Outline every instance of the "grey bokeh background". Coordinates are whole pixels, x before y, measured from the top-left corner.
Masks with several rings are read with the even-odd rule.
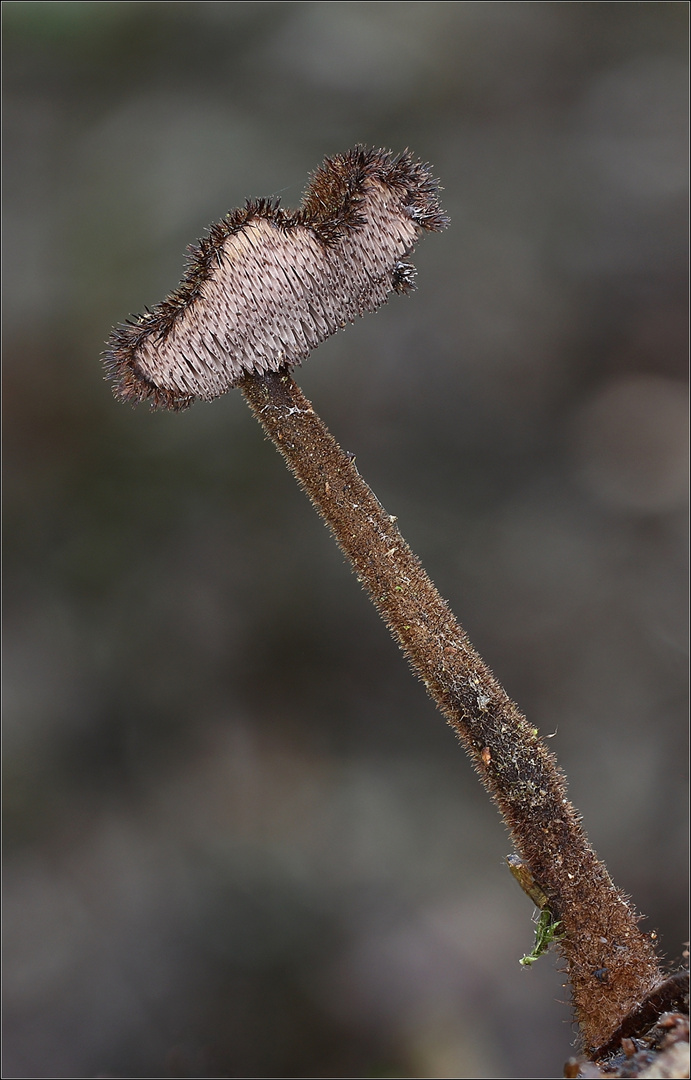
[[[298,374],[301,385],[400,526],[485,657],[530,718],[550,736],[594,844],[674,961],[685,937],[686,500],[687,496],[686,315],[686,3],[4,3],[5,82],[5,1076],[291,1076],[510,1077],[558,1075],[574,1034],[554,958],[522,971],[516,961],[532,945],[531,908],[501,863],[511,844],[455,740],[412,677],[314,513],[236,394],[175,416],[115,404],[97,359],[112,324],[160,299],[180,280],[184,247],[244,197],[277,194],[294,207],[311,168],[357,142],[415,150],[440,176],[453,227],[420,243],[418,289],[326,343]]]

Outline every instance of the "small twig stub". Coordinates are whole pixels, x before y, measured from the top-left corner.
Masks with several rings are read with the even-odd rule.
[[[177,289],[154,309],[113,330],[105,355],[106,369],[121,399],[176,409],[187,407],[196,398],[210,400],[224,393],[246,374],[273,371],[300,363],[320,343],[364,313],[378,309],[392,291],[406,292],[413,288],[414,267],[405,262],[423,230],[439,231],[449,223],[438,200],[438,185],[427,167],[407,151],[395,157],[391,152],[360,147],[326,160],[312,177],[298,211],[282,210],[278,200],[251,200],[210,228],[209,235],[191,249],[187,271]]]

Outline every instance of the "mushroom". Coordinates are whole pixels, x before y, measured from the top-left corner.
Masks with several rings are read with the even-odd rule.
[[[406,292],[414,288],[414,268],[405,261],[423,230],[440,231],[449,223],[438,202],[437,185],[427,168],[407,151],[395,157],[389,152],[361,147],[327,160],[315,172],[298,211],[283,210],[277,200],[248,200],[245,207],[229,212],[190,253],[188,268],[179,287],[153,310],[114,330],[104,359],[119,398],[135,401],[149,399],[151,404],[180,410],[197,398],[210,400],[224,393],[246,374],[275,371],[301,363],[316,346],[364,313],[377,310],[391,292]]]
[[[586,1048],[605,1045],[630,1011],[655,988],[662,976],[651,939],[640,931],[636,914],[591,848],[554,757],[487,667],[387,513],[288,373],[317,345],[358,316],[377,309],[392,292],[410,292],[415,270],[406,260],[423,231],[441,231],[447,224],[429,168],[411,155],[359,147],[325,161],[314,174],[298,211],[284,211],[277,200],[253,200],[226,215],[194,249],[180,286],[153,310],[113,330],[104,358],[119,399],[180,410],[198,398],[210,400],[236,385],[333,533],[359,579],[432,699],[456,732],[510,830],[516,850],[509,863],[528,896],[539,899],[545,928],[530,961],[553,939],[566,963],[576,1015]]]

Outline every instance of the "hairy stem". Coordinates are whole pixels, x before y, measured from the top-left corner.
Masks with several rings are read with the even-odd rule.
[[[638,929],[637,917],[588,842],[577,813],[566,796],[566,783],[555,759],[482,660],[389,516],[290,376],[282,372],[248,376],[238,383],[249,405],[336,538],[362,584],[427,691],[462,742],[474,766],[509,827],[516,850],[564,931],[559,943],[571,985],[573,1003],[586,1048],[605,1043],[631,1009],[661,980],[661,974],[651,940]]]

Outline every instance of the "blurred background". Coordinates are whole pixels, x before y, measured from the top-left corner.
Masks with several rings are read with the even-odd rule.
[[[180,281],[185,247],[245,197],[276,195],[293,208],[318,163],[358,142],[417,153],[440,177],[451,229],[423,239],[415,255],[420,287],[325,343],[296,377],[399,526],[489,664],[557,754],[594,845],[674,963],[686,937],[687,489],[687,5],[683,3],[38,3],[4,3],[5,242],[4,399],[5,461],[5,1077],[551,1077],[560,1074],[575,1036],[555,955],[524,971],[517,960],[532,947],[531,906],[502,863],[512,845],[454,737],[417,684],[324,528],[236,392],[177,416],[115,404],[98,358],[113,324],[157,302]]]

